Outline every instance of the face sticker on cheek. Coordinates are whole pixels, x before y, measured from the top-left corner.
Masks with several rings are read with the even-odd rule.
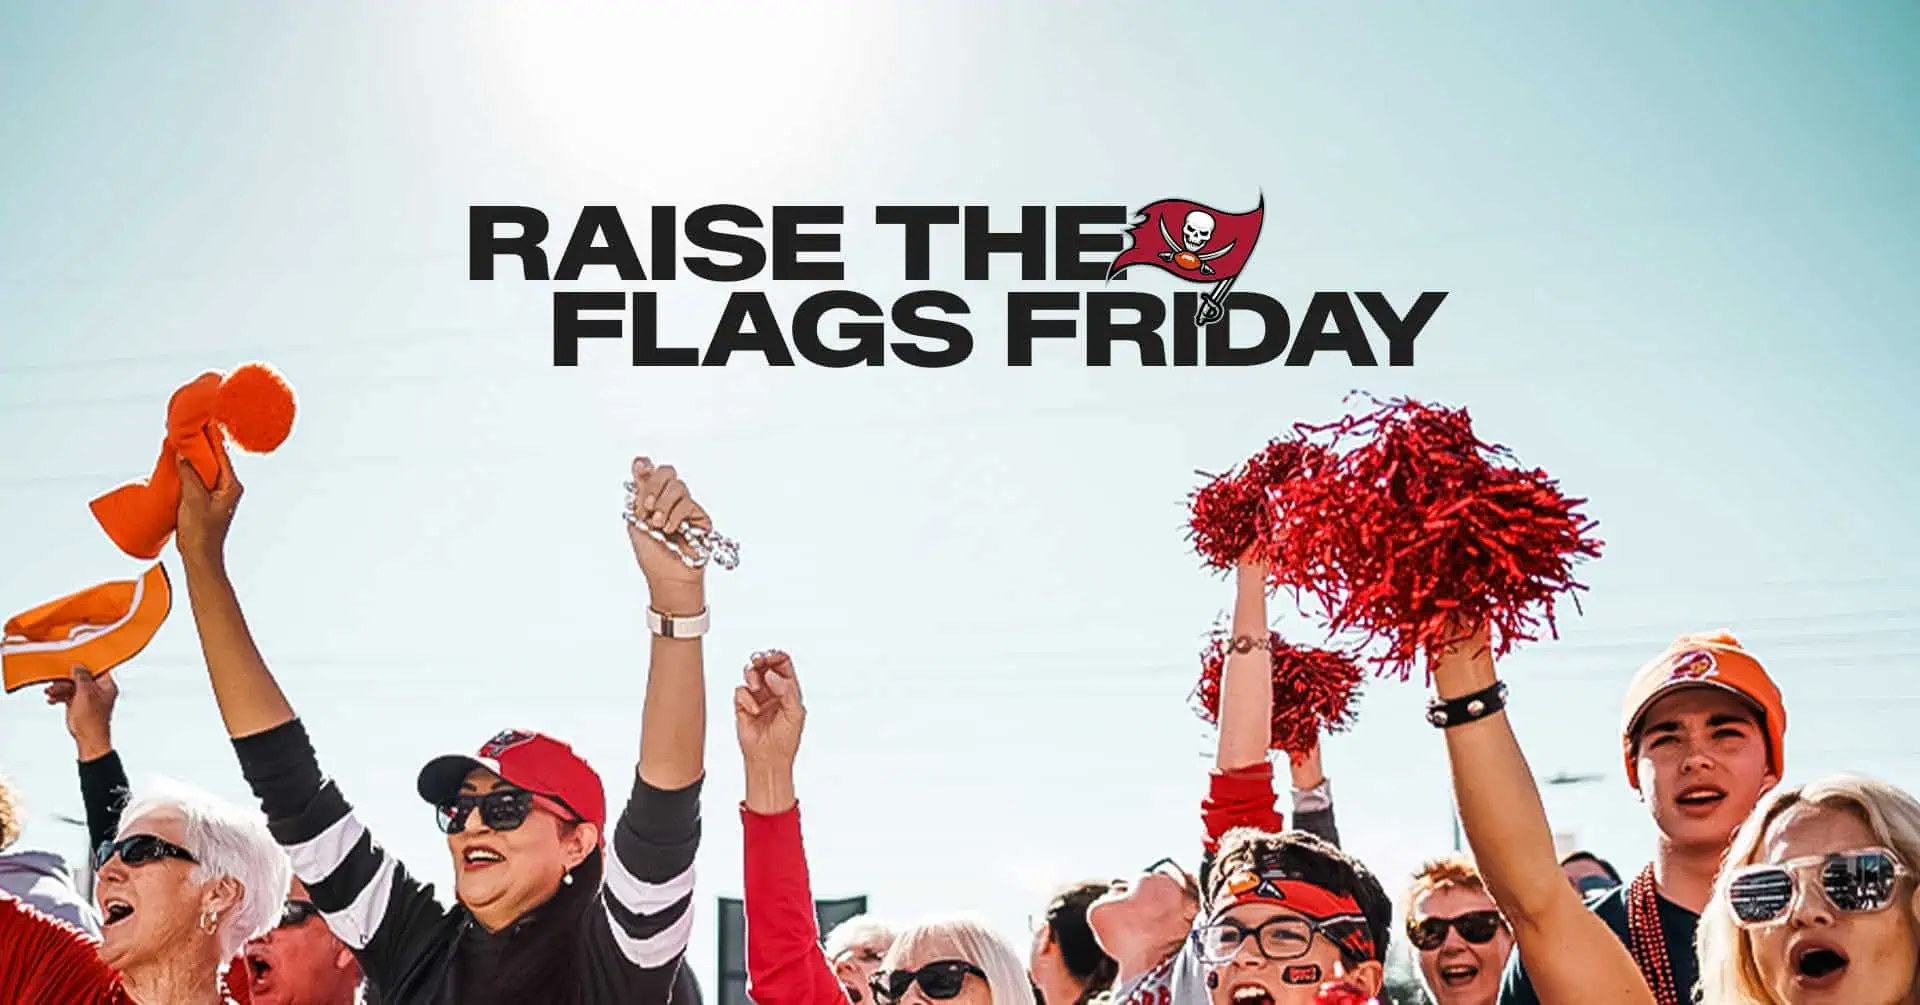
[[[1318,964],[1306,963],[1289,965],[1282,971],[1282,979],[1284,983],[1297,986],[1317,984],[1322,980],[1322,969]]]

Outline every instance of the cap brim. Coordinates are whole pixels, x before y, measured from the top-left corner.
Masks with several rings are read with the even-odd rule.
[[[1672,683],[1655,690],[1640,704],[1631,720],[1627,734],[1637,740],[1646,716],[1651,707],[1664,697],[1689,689],[1708,689],[1721,691],[1739,699],[1755,713],[1764,724],[1765,713],[1763,706],[1747,693],[1729,684],[1707,679],[1692,679]]]
[[[417,780],[417,791],[423,799],[432,804],[439,805],[452,801],[469,775],[476,770],[498,771],[498,766],[470,755],[448,754],[431,759],[421,770]]]

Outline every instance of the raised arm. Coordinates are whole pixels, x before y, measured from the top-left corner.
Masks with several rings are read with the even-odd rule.
[[[269,826],[332,932],[354,952],[375,987],[390,987],[446,915],[429,886],[418,881],[371,836],[335,783],[324,775],[307,733],[263,660],[250,632],[225,565],[225,545],[243,490],[224,454],[218,482],[209,491],[191,466],[181,462],[182,497],[176,539],[185,571],[192,611],[216,700],[246,781],[258,799]]]
[[[1559,868],[1548,820],[1534,779],[1503,709],[1444,729],[1456,799],[1465,836],[1490,893],[1512,927],[1520,957],[1542,1005],[1653,1005],[1655,1000],[1632,957],[1599,916],[1588,911]],[[1441,703],[1488,694],[1498,681],[1485,628],[1442,652],[1434,660],[1436,691]]]
[[[130,790],[129,780],[112,740],[111,720],[119,689],[111,673],[97,677],[84,667],[74,667],[70,680],[51,682],[46,689],[47,703],[65,706],[65,724],[76,745],[80,785],[91,851],[114,837]]]
[[[1330,791],[1330,784],[1324,772],[1320,746],[1317,742],[1307,753],[1290,757],[1293,828],[1312,833],[1338,848],[1340,843]]]
[[[1218,736],[1214,771],[1210,773],[1208,794],[1202,805],[1205,854],[1210,857],[1226,831],[1245,826],[1274,832],[1284,828],[1284,819],[1275,808],[1273,769],[1266,755],[1271,744],[1273,692],[1266,591],[1267,565],[1245,560],[1235,570],[1235,602],[1227,659],[1222,671]]]
[[[652,636],[640,735],[640,755],[628,803],[609,838],[604,893],[605,924],[593,926],[582,944],[586,962],[583,978],[602,997],[657,1005],[667,1000],[690,940],[693,924],[694,865],[701,829],[699,798],[703,780],[706,713],[700,618],[707,613],[703,568],[687,564],[681,556],[692,549],[680,529],[689,526],[711,531],[711,521],[672,468],[639,457],[632,464],[633,496],[627,533],[648,587],[649,620],[660,622]],[[659,531],[668,541],[657,540],[647,529]]]
[[[744,906],[748,936],[746,948],[750,998],[760,1005],[842,1005],[848,998],[821,946],[803,842],[793,771],[806,714],[791,659],[782,652],[756,654],[734,696],[736,729],[745,767],[745,792],[741,812],[744,831]]]
[[[231,739],[254,736],[293,721],[295,713],[270,672],[251,635],[225,564],[225,542],[244,490],[223,451],[218,483],[209,489],[184,457],[179,462],[182,497],[178,516],[177,545],[184,569],[191,609],[219,710]]]

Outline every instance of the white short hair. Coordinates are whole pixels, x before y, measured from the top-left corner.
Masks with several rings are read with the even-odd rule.
[[[890,924],[869,914],[860,914],[846,919],[835,926],[823,941],[823,953],[831,960],[856,945],[873,940],[885,940],[890,946],[898,934]]]
[[[245,943],[268,932],[277,924],[293,875],[289,859],[269,831],[262,815],[172,780],[158,780],[135,795],[121,815],[120,833],[146,816],[172,814],[183,822],[183,846],[199,860],[192,877],[198,884],[231,877],[243,888],[238,907],[220,920],[218,931],[223,957],[237,954]]]
[[[882,964],[882,970],[891,971],[924,946],[977,965],[985,974],[994,1005],[1036,1005],[1034,990],[1023,957],[979,920],[962,915],[923,921],[899,935]]]

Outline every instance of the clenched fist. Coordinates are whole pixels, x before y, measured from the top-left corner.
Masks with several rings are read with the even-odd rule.
[[[712,532],[712,521],[704,509],[692,498],[686,485],[671,465],[655,465],[649,458],[639,457],[632,462],[632,480],[634,487],[633,517],[642,527],[629,522],[627,530],[638,563],[657,600],[663,596],[697,594],[704,589],[705,568],[691,566],[683,559],[696,553],[697,548],[680,533],[684,526]],[[662,533],[667,542],[656,539],[647,529]],[[692,614],[698,611],[664,611],[669,614]]]

